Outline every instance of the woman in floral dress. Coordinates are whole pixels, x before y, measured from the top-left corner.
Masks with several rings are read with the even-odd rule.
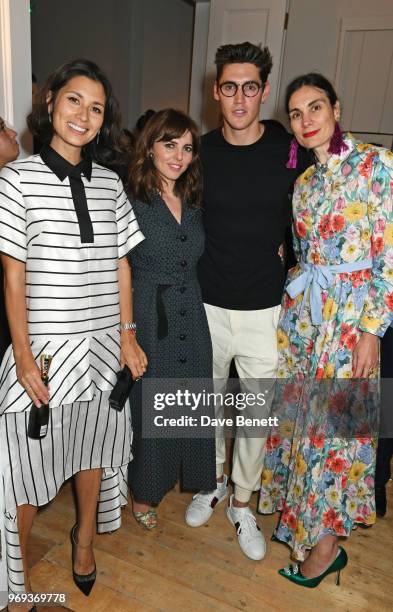
[[[311,73],[296,79],[288,86],[286,104],[295,138],[291,147],[289,165],[295,165],[297,142],[314,152],[315,163],[298,178],[293,196],[294,246],[298,264],[289,272],[278,331],[279,357],[278,378],[291,379],[278,393],[280,408],[292,422],[286,433],[283,419],[279,429],[272,432],[267,444],[259,508],[262,513],[282,512],[274,537],[290,545],[294,559],[300,562],[280,570],[280,574],[292,581],[305,586],[316,586],[325,575],[343,568],[347,561],[346,553],[338,544],[338,536],[349,536],[355,522],[370,525],[375,522],[374,488],[375,442],[371,435],[333,435],[322,422],[320,406],[315,409],[311,393],[304,394],[304,386],[318,379],[322,396],[324,384],[344,384],[326,379],[374,378],[378,376],[379,341],[390,324],[393,307],[393,154],[383,148],[357,142],[350,134],[343,136],[338,125],[340,108],[334,89],[323,76]],[[329,404],[339,403],[346,397],[337,393],[330,397]],[[367,395],[367,387],[360,380],[357,391]]]

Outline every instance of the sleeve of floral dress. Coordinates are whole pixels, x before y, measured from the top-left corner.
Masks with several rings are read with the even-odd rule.
[[[393,315],[393,154],[383,149],[375,159],[369,192],[368,211],[371,227],[371,238],[373,263],[372,268],[372,276],[367,303],[368,307],[363,313],[359,326],[361,330],[382,337],[391,323]]]

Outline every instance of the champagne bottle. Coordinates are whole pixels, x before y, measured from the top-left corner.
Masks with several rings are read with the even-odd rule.
[[[42,404],[39,408],[33,403],[31,407],[30,412],[27,435],[32,439],[42,439],[47,435],[49,418],[49,404]],[[49,376],[49,370],[52,359],[52,355],[41,354],[40,359],[40,367],[41,379],[45,386],[48,386]]]

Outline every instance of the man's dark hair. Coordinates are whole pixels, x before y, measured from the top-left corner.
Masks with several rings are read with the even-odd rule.
[[[238,44],[231,44],[223,45],[216,50],[215,62],[217,71],[216,78],[218,82],[226,65],[236,63],[250,63],[256,66],[259,71],[262,83],[265,84],[271,71],[273,63],[271,54],[267,46],[262,48],[249,42],[245,42]]]
[[[135,128],[136,133],[140,133],[143,129],[148,120],[155,115],[156,111],[155,112],[153,109],[149,109],[139,117],[136,123]]]

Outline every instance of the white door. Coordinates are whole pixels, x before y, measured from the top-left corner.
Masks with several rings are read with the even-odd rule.
[[[342,108],[342,115],[341,122],[344,129],[352,132],[361,140],[378,144],[391,148],[393,141],[393,10],[390,15],[367,17],[347,17],[342,19],[335,81],[337,89],[340,93]]]
[[[224,44],[233,44],[247,41],[268,46],[273,56],[273,69],[269,79],[271,87],[270,95],[262,110],[264,118],[273,118],[276,109],[280,78],[287,0],[211,0],[205,74],[205,80],[203,96],[203,132],[212,129],[218,125],[219,119],[217,104],[213,101],[213,85],[215,77],[215,70],[214,59],[217,47]]]

